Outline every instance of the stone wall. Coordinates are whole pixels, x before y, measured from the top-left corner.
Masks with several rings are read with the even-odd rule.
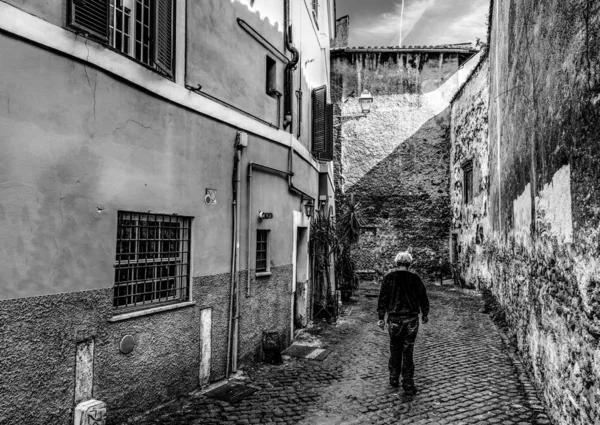
[[[332,44],[331,48],[345,47],[348,45],[349,29],[349,21],[350,19],[348,15],[336,19],[336,31],[335,38]]]
[[[469,281],[490,288],[505,310],[511,330],[520,350],[542,389],[544,397],[556,422],[563,424],[591,424],[600,422],[600,244],[600,125],[599,98],[600,88],[600,3],[593,1],[556,1],[520,2],[512,1],[493,3],[489,58],[489,180],[483,242],[478,249],[465,234],[464,245],[477,252],[468,276]],[[457,125],[457,140],[468,137],[468,129],[460,130]]]
[[[449,247],[457,252],[451,252],[452,262],[456,263],[461,276],[467,284],[478,286],[477,279],[478,273],[472,269],[483,267],[479,259],[482,255],[482,249],[485,235],[489,234],[488,217],[489,153],[490,146],[488,137],[489,71],[489,58],[486,54],[453,101],[451,109],[451,137],[450,170],[451,174],[450,191],[452,214],[452,237]],[[464,202],[464,166],[469,160],[472,164],[473,176],[473,199],[469,202]]]
[[[337,196],[353,194],[361,204],[366,227],[365,236],[354,253],[360,269],[385,273],[393,264],[393,259],[398,251],[412,246],[417,270],[427,275],[439,275],[441,261],[448,267],[448,241],[451,219],[449,197],[450,176],[449,167],[450,142],[449,135],[449,102],[474,64],[472,61],[461,67],[466,56],[455,51],[398,49],[394,51],[353,52],[349,48],[332,55],[332,98],[336,115],[342,115],[335,133],[335,174]],[[375,97],[370,112],[367,117],[356,117],[360,112],[357,98],[365,88]]]

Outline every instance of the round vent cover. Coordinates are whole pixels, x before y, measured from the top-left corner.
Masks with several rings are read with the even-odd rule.
[[[121,339],[119,347],[121,352],[125,354],[127,354],[133,351],[135,343],[133,336],[129,335],[126,335]]]

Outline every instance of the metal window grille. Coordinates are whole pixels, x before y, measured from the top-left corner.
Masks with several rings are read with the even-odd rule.
[[[257,235],[256,258],[256,272],[262,272],[267,271],[268,258],[268,230],[257,230]]]
[[[119,211],[118,216],[117,239],[115,270],[114,308],[136,307],[166,302],[184,301],[189,299],[190,235],[191,218],[168,215],[125,212]]]
[[[154,9],[152,0],[110,0],[110,45],[114,48],[126,54],[147,65],[151,65],[152,30],[150,22]]]

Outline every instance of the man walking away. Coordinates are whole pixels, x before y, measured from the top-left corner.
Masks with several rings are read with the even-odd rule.
[[[422,319],[423,324],[428,323],[429,303],[425,287],[419,276],[408,270],[413,260],[410,252],[399,252],[395,258],[396,269],[385,275],[378,300],[378,326],[383,330],[385,326],[384,318],[386,313],[390,340],[390,349],[391,353],[389,361],[390,384],[395,387],[399,387],[399,377],[402,372],[402,386],[406,395],[414,395],[417,391],[414,384],[414,371],[413,352],[419,324],[419,313],[423,314]]]

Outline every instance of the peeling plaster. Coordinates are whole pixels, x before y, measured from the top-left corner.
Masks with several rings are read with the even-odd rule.
[[[554,174],[551,182],[545,185],[536,198],[536,228],[538,233],[542,234],[546,233],[550,236],[557,238],[558,242],[563,243],[567,243],[572,242],[573,232],[573,222],[571,206],[571,172],[570,165],[566,164]]]

